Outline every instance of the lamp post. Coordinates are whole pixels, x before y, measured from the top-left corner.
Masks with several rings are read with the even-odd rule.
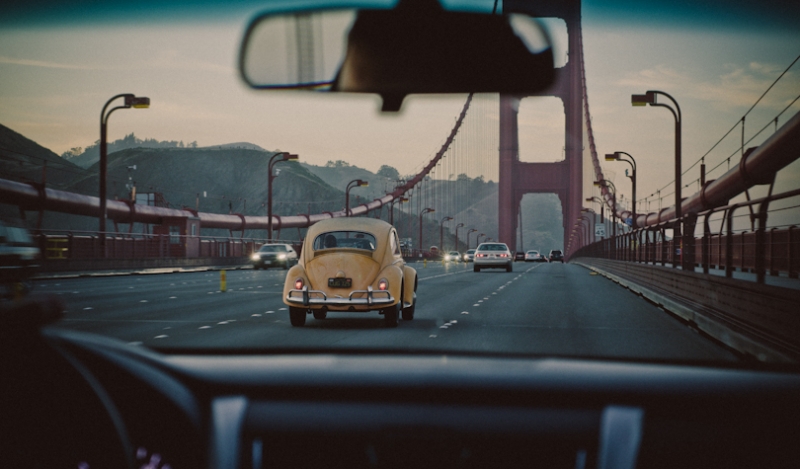
[[[632,228],[636,229],[636,179],[637,169],[635,160],[631,155],[625,152],[618,151],[611,154],[605,154],[605,161],[623,161],[629,163],[632,169],[632,173],[630,177],[632,182],[632,207],[631,211],[632,217]],[[630,160],[624,159],[620,156],[625,155],[630,158]]]
[[[368,187],[369,183],[366,181],[360,179],[356,179],[349,182],[346,187],[346,198],[345,205],[346,217],[350,217],[351,213],[349,202],[349,191],[354,187]]]
[[[272,190],[273,180],[275,177],[273,174],[273,165],[282,161],[295,161],[299,159],[299,156],[295,154],[291,154],[287,152],[278,152],[271,157],[268,164],[268,238],[268,242],[272,239],[273,233],[272,212],[273,214]]]
[[[150,99],[146,97],[138,97],[133,94],[126,93],[117,95],[108,100],[102,108],[100,120],[100,159],[99,192],[100,211],[99,220],[99,238],[104,258],[105,256],[105,236],[107,217],[107,122],[110,115],[117,109],[140,108],[149,108],[150,103]],[[112,108],[106,112],[109,105],[115,100],[120,98],[124,98],[124,104]]]
[[[420,247],[419,245],[420,252],[422,252],[423,246],[423,215],[427,213],[431,213],[435,212],[435,209],[431,208],[425,208],[420,212],[419,217],[419,239]]]
[[[672,112],[675,122],[675,211],[675,215],[676,223],[674,229],[674,239],[678,240],[682,246],[682,236],[681,219],[682,215],[681,206],[682,199],[681,194],[682,185],[681,178],[681,133],[682,119],[680,107],[675,99],[665,92],[654,90],[649,90],[643,95],[631,95],[631,104],[634,106],[645,106],[648,104],[652,106],[664,107],[668,109]],[[675,105],[674,109],[667,104],[657,103],[657,95],[661,95],[669,99]],[[683,264],[683,251],[681,248],[680,262],[683,268],[686,268]],[[677,266],[674,262],[672,266]]]
[[[447,221],[453,220],[453,217],[448,216],[443,218],[442,219],[440,225],[440,241],[439,245],[441,250],[444,250],[443,239],[443,224]]]
[[[468,251],[470,249],[470,245],[469,238],[471,233],[473,232],[477,232],[479,230],[475,229],[468,229],[467,236],[467,242],[466,247]]]
[[[390,224],[394,225],[393,217],[394,219],[394,205],[395,201],[399,201],[401,204],[405,202],[408,202],[408,198],[404,197],[401,196],[391,201],[390,212]]]
[[[460,227],[464,227],[465,226],[464,223],[460,223],[456,226],[455,233],[455,250],[458,251],[459,240],[458,235],[458,231]]]
[[[614,185],[612,182],[605,179],[601,179],[600,181],[595,181],[594,185],[599,187],[603,186],[607,188],[611,189],[612,195],[612,203],[610,207],[612,214],[612,239],[614,240],[612,244],[613,254],[612,254],[616,259],[616,194],[616,190]]]
[[[600,206],[600,223],[604,225],[603,235],[600,239],[605,239],[605,231],[604,208],[604,203],[602,200],[595,196],[592,197],[586,198],[587,203],[588,202],[597,202]]]
[[[485,233],[479,233],[476,239],[476,249],[480,242],[480,237],[482,236],[486,236]]]
[[[595,212],[590,209],[582,209],[580,218],[587,221],[588,225],[588,242],[593,243],[596,241],[595,236],[595,232],[594,228],[595,222]]]

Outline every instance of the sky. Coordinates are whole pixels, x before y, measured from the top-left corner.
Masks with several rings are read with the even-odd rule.
[[[377,96],[254,91],[239,78],[236,61],[245,26],[260,8],[249,3],[221,14],[182,21],[135,20],[127,22],[0,22],[0,123],[60,154],[74,147],[86,147],[99,139],[99,113],[107,98],[127,91],[151,99],[151,108],[116,111],[109,121],[109,141],[133,132],[140,138],[195,141],[201,146],[247,141],[268,149],[296,152],[303,161],[318,165],[340,159],[373,171],[388,163],[404,174],[414,173],[435,154],[451,129],[465,96],[408,97],[400,114],[380,113]],[[652,89],[667,91],[679,101],[683,116],[683,168],[687,168],[704,155],[742,116],[779,75],[800,55],[800,28],[791,19],[796,7],[781,15],[780,2],[767,2],[770,15],[733,15],[738,10],[695,9],[691,16],[678,16],[665,6],[646,11],[640,2],[618,1],[612,9],[595,0],[583,3],[583,35],[589,103],[599,154],[625,150],[637,159],[639,196],[646,196],[667,185],[673,178],[673,120],[667,109],[630,107],[630,95]],[[520,107],[520,158],[524,161],[556,161],[563,158],[564,119],[560,101],[554,98],[525,98]],[[798,61],[746,119],[744,138],[748,139],[800,94],[800,65]],[[739,127],[706,158],[707,167],[723,164],[709,180],[728,168],[725,162],[740,144],[741,132]],[[627,163],[602,162],[604,171],[626,195],[629,190],[623,174]],[[800,184],[800,172],[796,164],[781,175],[779,186],[795,188]],[[564,37],[556,27],[552,31],[556,56],[565,59]],[[800,107],[796,101],[778,122],[786,122]],[[686,184],[696,180],[699,173],[696,167],[683,177]],[[584,184],[586,196],[592,189],[587,163]],[[747,146],[754,146],[772,133],[769,129]],[[490,110],[483,119],[496,121],[497,115]],[[683,192],[694,193],[695,184]]]

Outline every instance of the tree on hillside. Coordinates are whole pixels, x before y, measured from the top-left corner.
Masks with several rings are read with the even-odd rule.
[[[330,160],[326,163],[325,167],[332,168],[337,168],[348,167],[351,165],[347,162],[342,160],[338,160],[334,162]]]
[[[382,165],[376,175],[381,176],[393,181],[398,180],[400,177],[399,171],[395,168],[391,166],[387,165]]]

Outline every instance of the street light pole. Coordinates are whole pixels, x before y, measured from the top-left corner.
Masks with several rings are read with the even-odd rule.
[[[291,154],[287,152],[278,152],[271,157],[268,164],[268,242],[272,240],[273,235],[272,210],[273,205],[272,198],[272,190],[273,180],[275,177],[273,174],[273,167],[277,162],[286,161],[294,161],[298,160],[299,156],[295,154]],[[279,156],[281,158],[276,161]]]
[[[614,185],[611,181],[604,179],[599,180],[601,181],[595,181],[593,185],[600,186],[604,186],[607,188],[611,189],[612,195],[612,204],[610,205],[610,209],[612,213],[612,235],[613,243],[612,242],[613,255],[614,260],[616,257],[616,233],[617,229],[616,220],[616,189]]]
[[[356,179],[349,182],[346,187],[346,196],[345,205],[346,217],[350,217],[351,213],[349,201],[349,191],[354,187],[368,187],[369,183],[360,179]]]
[[[470,245],[469,238],[471,233],[473,232],[477,232],[479,230],[475,229],[469,229],[467,233],[467,238],[466,249],[468,250],[470,249]]]
[[[425,208],[420,212],[419,217],[419,241],[420,245],[419,248],[421,254],[423,247],[423,215],[427,213],[432,213],[436,210],[432,208]]]
[[[133,94],[129,93],[125,93],[116,95],[107,101],[102,109],[100,119],[100,151],[99,200],[100,205],[99,226],[99,238],[103,257],[106,257],[105,244],[105,235],[107,220],[107,122],[110,115],[117,109],[140,108],[149,108],[150,103],[150,99],[146,97],[137,97]],[[124,98],[124,105],[114,107],[106,112],[109,105],[115,100],[120,98]]]
[[[649,90],[643,95],[631,95],[631,102],[632,106],[644,106],[648,104],[652,106],[664,107],[668,109],[672,112],[675,122],[675,215],[676,223],[674,228],[674,239],[678,240],[682,246],[683,243],[681,222],[682,214],[681,206],[682,200],[681,192],[682,186],[681,178],[682,174],[681,165],[681,161],[682,157],[681,152],[681,135],[682,119],[680,107],[675,99],[665,92],[654,90]],[[674,109],[667,104],[657,103],[657,95],[662,95],[669,99],[674,105]],[[680,262],[683,269],[687,267],[683,263],[683,249],[681,249]],[[677,266],[674,262],[672,266]]]
[[[455,233],[455,250],[458,251],[459,244],[458,231],[460,227],[464,227],[465,226],[464,223],[460,223],[456,226]]]
[[[477,236],[476,241],[476,249],[478,244],[479,246],[480,242],[480,237],[482,236],[486,236],[486,234],[485,233],[481,233]]]
[[[632,207],[631,211],[632,215],[632,228],[636,229],[636,191],[637,169],[636,163],[632,155],[625,152],[618,151],[614,153],[605,155],[605,161],[623,161],[629,163],[632,169],[632,175],[630,176],[632,183]],[[629,160],[621,158],[622,154],[627,156],[631,159]]]
[[[448,216],[443,218],[442,219],[440,225],[440,241],[439,245],[441,250],[444,250],[443,239],[443,224],[447,221],[453,220],[453,217]]]

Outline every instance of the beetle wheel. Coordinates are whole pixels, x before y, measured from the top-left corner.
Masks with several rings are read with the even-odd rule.
[[[294,307],[290,307],[289,310],[290,318],[290,322],[292,326],[297,327],[301,327],[305,325],[306,319],[306,310],[301,308]]]
[[[397,327],[398,323],[398,314],[400,307],[400,302],[383,310],[384,320],[385,326],[390,328]]]

